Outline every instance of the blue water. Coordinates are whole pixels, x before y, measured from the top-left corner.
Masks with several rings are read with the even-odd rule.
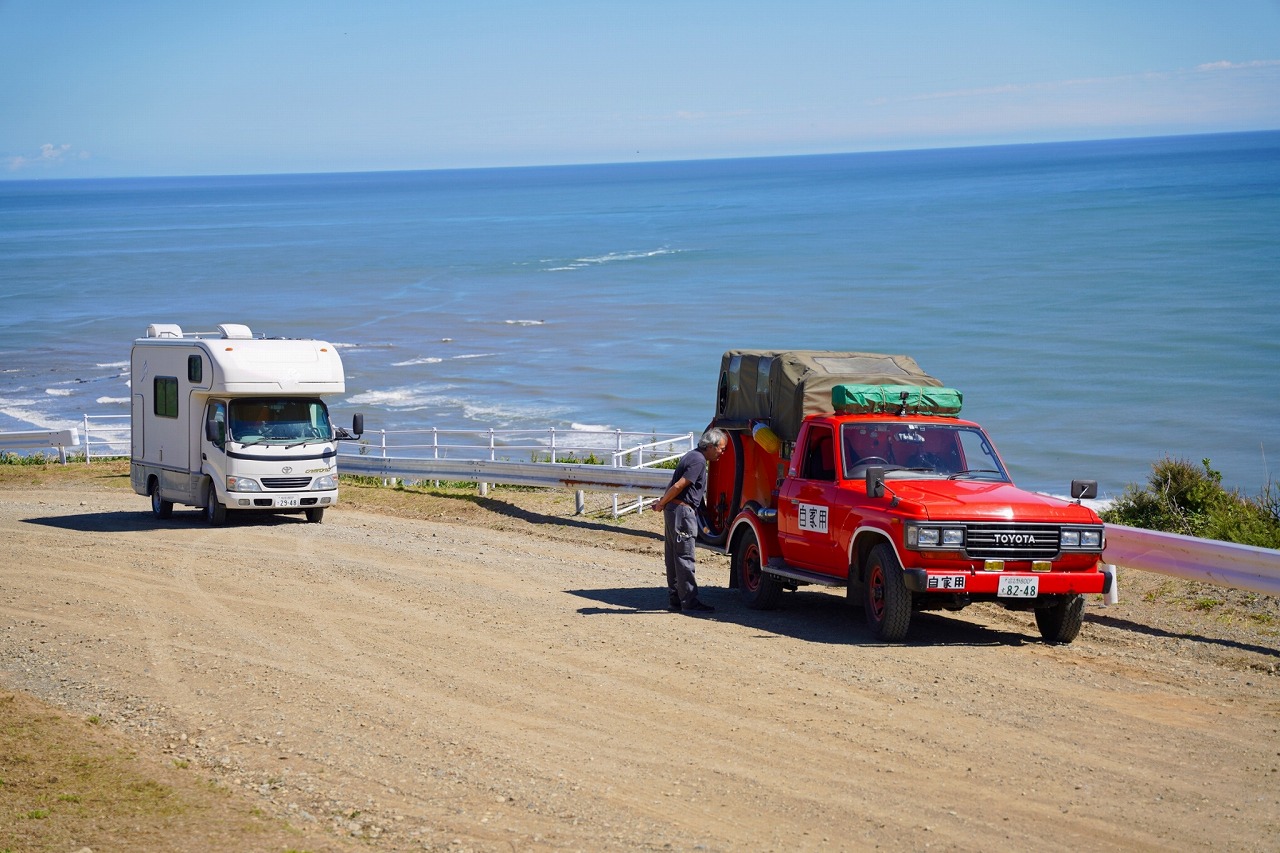
[[[89,414],[127,414],[129,345],[152,322],[174,322],[192,331],[236,321],[268,335],[320,337],[342,346],[349,393],[331,404],[338,423],[363,410],[370,428],[602,426],[665,431],[701,429],[711,416],[720,352],[733,347],[843,349],[912,354],[927,371],[965,392],[965,414],[987,427],[1021,486],[1061,493],[1072,476],[1096,478],[1107,495],[1146,478],[1152,462],[1166,455],[1213,462],[1229,485],[1256,494],[1280,457],[1280,131],[1212,136],[721,161],[370,174],[0,182],[0,430],[69,425]]]

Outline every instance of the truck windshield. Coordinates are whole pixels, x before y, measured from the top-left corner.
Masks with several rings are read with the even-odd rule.
[[[987,436],[977,427],[928,423],[885,422],[881,423],[847,423],[842,426],[843,461],[845,479],[862,478],[868,466],[880,466],[895,477],[937,477],[1007,482],[1009,478]]]
[[[231,439],[244,444],[268,443],[285,443],[332,440],[333,435],[326,405],[323,401],[313,398],[265,398],[232,399],[229,407]]]

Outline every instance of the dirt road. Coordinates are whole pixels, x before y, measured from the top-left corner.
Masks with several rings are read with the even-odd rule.
[[[193,511],[155,522],[125,482],[0,484],[0,683],[118,727],[148,748],[197,764],[289,821],[367,838],[376,850],[798,850],[1274,850],[1280,847],[1280,647],[1273,622],[1239,625],[1143,599],[1159,581],[1121,576],[1121,605],[1090,602],[1080,639],[1068,647],[1042,644],[1030,616],[978,605],[956,615],[918,615],[909,644],[876,644],[840,595],[822,591],[791,594],[776,613],[750,612],[726,588],[727,560],[700,552],[704,599],[719,608],[713,620],[667,613],[655,516],[618,525],[572,518],[573,496],[520,493],[486,502],[408,495],[388,510],[373,512],[354,488],[320,526],[289,517],[210,529]]]

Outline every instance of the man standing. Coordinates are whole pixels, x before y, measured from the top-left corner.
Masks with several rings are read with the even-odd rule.
[[[665,528],[664,549],[670,610],[691,615],[704,615],[714,612],[714,608],[698,600],[698,589],[695,576],[695,546],[698,527],[695,509],[702,503],[706,488],[709,463],[719,458],[727,446],[728,436],[722,429],[712,428],[703,434],[696,448],[685,454],[678,463],[667,490],[653,506],[654,511],[663,511]]]

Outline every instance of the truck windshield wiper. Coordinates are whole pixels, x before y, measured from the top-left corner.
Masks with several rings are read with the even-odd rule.
[[[948,479],[956,479],[970,475],[981,474],[1002,474],[1003,472],[993,469],[967,469],[955,473],[949,476]]]

